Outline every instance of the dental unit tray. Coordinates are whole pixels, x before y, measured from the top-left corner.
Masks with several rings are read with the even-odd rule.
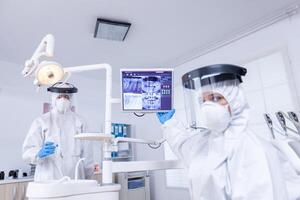
[[[114,139],[114,136],[112,135],[110,135],[102,133],[85,133],[81,134],[78,134],[74,136],[75,139],[88,140],[105,141],[110,141]]]
[[[122,142],[127,142],[144,144],[157,145],[159,145],[165,142],[165,139],[163,138],[157,141],[141,139],[133,138],[119,137],[115,138],[113,135],[109,135],[101,133],[81,133],[83,134],[78,134],[73,138],[77,139],[94,141],[103,141],[115,143]]]

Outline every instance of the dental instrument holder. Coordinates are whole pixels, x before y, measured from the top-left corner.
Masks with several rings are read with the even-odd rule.
[[[283,112],[280,111],[275,114],[277,115],[279,119],[283,118],[284,121],[279,124],[282,126],[284,126],[284,128],[282,127],[284,131],[284,133],[287,137],[288,135],[288,131],[293,132],[291,133],[297,134],[297,138],[299,134],[298,128],[297,131],[292,128],[288,126],[287,125],[285,121],[285,118],[289,120],[294,124],[296,128],[299,127],[300,127],[300,124],[288,115]],[[280,122],[280,120],[278,121]]]
[[[296,170],[296,171],[300,173],[300,159],[299,161],[300,155],[300,148],[299,137],[297,134],[296,137],[293,133],[286,131],[288,130],[293,132],[293,130],[287,126],[286,127],[285,119],[284,117],[288,118],[287,119],[292,121],[291,117],[282,112],[278,112],[276,113],[275,113],[277,118],[279,121],[280,125],[285,127],[280,130],[275,127],[276,124],[273,124],[272,120],[269,114],[264,114],[264,117],[266,121],[268,126],[272,133],[273,139],[272,143],[278,148],[280,149],[280,151],[286,155],[288,159],[291,164]],[[278,132],[279,133],[284,136],[286,136],[285,139],[275,138],[274,135],[274,131]],[[284,132],[281,130],[285,128]]]
[[[278,112],[275,113],[275,114],[277,118],[277,119],[279,122],[279,123],[283,130],[286,136],[287,136],[287,129],[286,122],[284,116],[284,114],[280,111]]]
[[[288,111],[288,116],[290,117],[292,122],[296,128],[300,135],[300,128],[298,116],[294,112],[290,111],[289,113]]]
[[[290,116],[290,118],[297,122],[299,122],[299,120],[296,114],[297,113],[295,113],[291,111],[289,113],[288,111],[288,116]]]
[[[266,113],[262,115],[264,115],[264,118],[271,132],[273,140],[274,138],[275,140],[275,136],[273,128],[273,123],[271,117],[270,118],[269,114]]]

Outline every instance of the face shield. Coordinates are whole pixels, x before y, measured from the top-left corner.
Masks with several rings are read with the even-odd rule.
[[[182,80],[184,90],[185,106],[187,116],[187,120],[189,127],[197,130],[208,129],[214,132],[223,132],[229,125],[232,117],[232,113],[229,100],[228,94],[230,94],[230,90],[242,82],[241,76],[245,75],[247,71],[245,68],[226,64],[214,65],[200,68],[187,73],[183,75]]]
[[[67,83],[57,83],[47,89],[46,90],[52,93],[51,98],[52,105],[52,109],[54,109],[60,113],[63,114],[71,110],[73,105],[74,105],[74,93],[77,93],[78,89],[71,84]]]

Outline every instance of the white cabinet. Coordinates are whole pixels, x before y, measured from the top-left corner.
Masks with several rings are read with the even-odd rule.
[[[150,179],[148,175],[144,172],[133,172],[131,173],[121,173],[117,174],[116,179],[117,183],[121,185],[121,189],[119,197],[120,200],[150,200]]]
[[[26,200],[26,189],[29,182],[30,181],[4,181],[1,183],[0,181],[0,199],[3,200]]]

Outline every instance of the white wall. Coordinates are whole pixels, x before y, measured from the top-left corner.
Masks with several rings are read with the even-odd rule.
[[[188,71],[199,67],[211,64],[220,63],[229,63],[242,64],[253,59],[267,54],[275,50],[284,49],[288,51],[289,56],[292,68],[292,72],[296,75],[300,73],[300,68],[298,67],[300,63],[300,59],[299,55],[300,45],[299,35],[300,31],[300,15],[298,14],[291,18],[280,22],[233,43],[217,50],[211,53],[205,55],[181,65],[176,68],[176,80],[179,85],[182,74]],[[300,81],[295,79],[298,86]],[[296,91],[300,90],[299,86]]]
[[[0,78],[0,113],[1,111],[0,120],[0,126],[1,130],[0,139],[0,154],[1,158],[0,165],[0,170],[4,170],[20,168],[27,169],[27,165],[23,164],[21,157],[21,149],[23,140],[33,118],[42,112],[42,102],[48,99],[43,94],[37,95],[34,88],[30,82],[22,79],[21,73],[21,67],[11,63],[0,62],[1,71]]]

